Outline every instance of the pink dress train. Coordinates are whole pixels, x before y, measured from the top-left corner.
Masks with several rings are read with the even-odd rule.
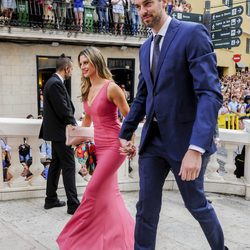
[[[107,99],[107,88],[110,83],[106,82],[90,105],[85,100],[84,105],[84,109],[86,113],[91,115],[94,125],[94,138],[96,146],[97,166],[87,187],[83,196],[82,202],[77,210],[70,220],[66,225],[59,236],[57,242],[61,250],[132,250],[134,247],[134,221],[126,208],[117,183],[117,171],[125,158],[119,154],[119,149],[120,145],[118,137],[120,126],[118,120],[117,107]]]

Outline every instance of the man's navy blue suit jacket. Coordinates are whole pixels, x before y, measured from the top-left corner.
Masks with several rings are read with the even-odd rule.
[[[139,153],[143,152],[143,148],[147,142],[151,123],[156,116],[166,156],[173,160],[181,161],[190,144],[195,145],[206,150],[205,154],[210,155],[215,151],[215,146],[213,141],[213,137],[217,121],[218,111],[222,103],[222,98],[216,63],[216,56],[213,50],[212,42],[206,29],[203,25],[190,22],[181,22],[175,19],[172,19],[163,41],[157,68],[157,76],[155,82],[152,81],[150,70],[150,49],[152,36],[143,44],[140,50],[140,71],[138,88],[136,97],[129,113],[125,119],[120,132],[120,137],[129,140],[140,122],[146,114],[146,120],[142,130]]]

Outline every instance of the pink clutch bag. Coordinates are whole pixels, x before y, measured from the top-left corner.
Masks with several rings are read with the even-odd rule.
[[[87,127],[77,126],[67,125],[66,128],[66,145],[69,146],[75,146],[85,141],[90,140],[92,141],[94,137],[94,128],[92,127]]]

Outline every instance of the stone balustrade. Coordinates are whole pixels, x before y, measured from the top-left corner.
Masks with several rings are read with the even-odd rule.
[[[41,155],[38,147],[42,144],[42,140],[38,139],[38,136],[41,124],[41,120],[34,119],[0,118],[0,138],[6,138],[8,145],[12,148],[11,155],[11,165],[9,169],[14,178],[7,182],[3,182],[3,169],[1,165],[0,170],[0,200],[17,199],[39,197],[45,197],[45,191],[46,181],[41,175],[44,167],[41,163]],[[219,165],[217,159],[220,155],[215,154],[211,156],[207,168],[205,179],[205,191],[244,196],[246,199],[250,200],[250,122],[245,120],[246,130],[240,131],[221,129],[219,131],[221,143],[225,148],[227,152],[226,156],[222,156],[224,163],[225,171],[223,175],[217,172]],[[138,164],[138,155],[131,161],[125,160],[118,172],[118,182],[122,191],[133,191],[139,189]],[[27,138],[27,142],[31,146],[33,162],[30,168],[33,176],[30,180],[26,181],[20,175],[22,171],[22,166],[19,161],[18,146],[23,143],[23,137]],[[244,177],[238,178],[233,173],[235,168],[234,161],[235,151],[239,145],[246,145],[245,168]],[[81,177],[78,173],[80,166],[76,160],[76,181],[79,194],[82,194],[89,180]],[[170,173],[163,188],[171,190],[177,189],[177,186],[171,173]],[[136,131],[135,144],[139,145],[142,123]],[[58,192],[60,196],[65,194],[62,182],[62,178],[60,178]],[[129,174],[129,164],[134,170]]]
[[[231,194],[243,196],[248,200],[250,200],[250,136],[250,121],[246,120],[244,121],[246,129],[244,130],[237,130],[219,129],[219,134],[221,145],[226,150],[226,155],[222,156],[217,153],[211,156],[210,162],[209,162],[206,173],[205,186],[205,190],[211,192],[216,192],[226,194]],[[244,145],[246,146],[245,157],[245,161],[244,176],[240,178],[236,178],[234,174],[235,166],[235,158],[238,147],[242,147]],[[223,175],[218,174],[219,165],[217,159],[218,158],[222,161],[224,157],[225,166],[224,164],[225,171]]]

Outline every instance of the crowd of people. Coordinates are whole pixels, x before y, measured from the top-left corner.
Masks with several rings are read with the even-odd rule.
[[[84,22],[84,16],[85,8],[92,6],[92,10],[99,24],[98,25],[99,32],[113,33],[123,35],[124,23],[125,23],[129,26],[132,35],[136,34],[138,25],[141,23],[138,13],[133,0],[94,0],[90,1],[76,0],[67,0],[63,1],[59,0],[27,0],[28,5],[26,6],[24,1],[17,3],[16,0],[0,0],[0,21],[9,21],[13,18],[13,14],[17,14],[15,18],[20,20],[21,12],[26,13],[27,22],[30,22],[31,26],[45,26],[49,24],[58,29],[73,28],[80,30],[82,30],[84,26],[93,25],[91,19]],[[21,8],[17,7],[20,5],[25,6]]]
[[[167,8],[167,12],[169,15],[173,12],[185,12],[189,13],[192,12],[192,7],[190,3],[189,3],[185,0],[168,0]]]
[[[233,114],[240,115],[249,114],[250,112],[250,71],[245,71],[247,72],[239,72],[233,75],[229,76],[224,76],[220,79],[221,83],[221,88],[223,96],[223,105],[219,111],[219,115],[228,114]]]
[[[84,19],[84,14],[85,8],[90,6],[94,7],[94,16],[98,24],[98,28],[99,32],[111,33],[123,35],[124,31],[124,24],[126,24],[130,31],[130,35],[136,35],[138,27],[141,23],[141,21],[134,3],[134,0],[94,0],[90,1],[78,0],[27,0],[28,5],[23,1],[17,3],[16,0],[0,0],[0,23],[5,21],[9,22],[12,18],[14,13],[15,15],[14,19],[20,19],[21,11],[26,14],[27,22],[29,22],[31,26],[41,26],[52,27],[58,29],[70,29],[83,30],[83,26],[93,25],[91,20]],[[173,12],[192,12],[192,5],[185,0],[168,0],[166,11],[169,15]]]

